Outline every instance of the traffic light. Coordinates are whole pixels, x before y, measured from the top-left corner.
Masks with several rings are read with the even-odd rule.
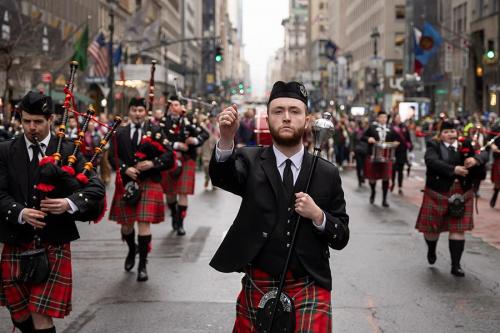
[[[215,60],[218,64],[219,63],[223,61],[223,48],[219,46],[217,46],[215,52]]]
[[[241,82],[239,84],[239,88],[240,90],[244,88],[244,84]]]
[[[489,49],[483,56],[483,63],[489,65],[497,63],[498,59],[498,56],[496,51],[492,49]]]

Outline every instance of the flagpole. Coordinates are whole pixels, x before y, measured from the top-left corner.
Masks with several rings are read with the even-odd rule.
[[[108,108],[108,114],[114,114],[114,88],[113,90],[114,82],[114,78],[113,55],[113,46],[114,24],[114,13],[113,8],[114,2],[110,4],[109,11],[110,22],[109,26],[110,37],[108,51],[108,84],[109,90],[107,102]]]

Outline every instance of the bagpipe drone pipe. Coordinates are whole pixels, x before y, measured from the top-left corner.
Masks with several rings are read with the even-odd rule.
[[[82,188],[88,185],[91,178],[96,176],[94,170],[97,159],[121,122],[120,118],[116,117],[112,126],[100,122],[94,117],[95,113],[93,106],[89,106],[86,113],[82,114],[77,111],[73,93],[74,78],[78,63],[73,60],[70,64],[70,77],[64,90],[65,94],[65,100],[63,106],[64,111],[61,124],[57,128],[57,143],[56,150],[52,155],[44,156],[39,163],[38,180],[35,186],[37,197],[36,207],[40,208],[40,201],[47,197],[54,198],[65,198],[82,190]],[[85,134],[91,121],[97,122],[109,130],[101,140],[98,146],[94,148],[94,152],[90,160],[86,161],[80,151],[82,147]],[[86,213],[74,215],[77,220],[99,222],[105,211],[105,198]],[[76,138],[71,142],[66,139],[66,128],[70,112],[77,118],[82,117],[83,121]],[[58,215],[50,214],[44,219],[48,223],[63,223],[68,213]]]

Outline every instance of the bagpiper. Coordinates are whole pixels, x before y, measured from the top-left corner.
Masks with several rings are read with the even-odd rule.
[[[349,238],[348,217],[338,169],[331,163],[321,158],[317,160],[315,175],[307,194],[305,191],[309,173],[313,167],[313,156],[306,151],[302,141],[304,132],[311,125],[307,105],[308,97],[306,88],[301,83],[277,81],[273,86],[267,106],[268,122],[273,144],[269,147],[247,147],[235,148],[234,140],[239,124],[239,116],[235,105],[224,110],[219,117],[221,138],[217,145],[210,163],[210,175],[214,185],[242,197],[241,207],[229,231],[209,264],[220,272],[244,272],[241,291],[237,300],[237,312],[233,332],[267,332],[270,320],[265,306],[277,289],[291,241],[297,214],[303,217],[286,274],[282,296],[289,295],[288,300],[284,302],[282,319],[276,319],[274,332],[332,332],[332,323],[330,255],[329,247],[340,250],[347,245]]]
[[[466,276],[460,263],[465,243],[464,233],[473,229],[473,207],[474,193],[473,186],[478,169],[488,161],[488,151],[476,153],[470,140],[459,140],[457,131],[453,122],[447,120],[441,124],[438,136],[427,142],[427,147],[425,155],[426,173],[426,181],[423,199],[416,224],[416,229],[423,233],[428,247],[427,258],[430,265],[434,264],[436,260],[436,248],[438,239],[441,232],[449,232],[449,248],[451,259],[451,272],[454,276],[461,277]]]
[[[137,276],[137,282],[148,281],[147,264],[147,258],[152,238],[150,224],[164,222],[165,207],[163,191],[161,185],[161,172],[172,167],[174,159],[171,147],[163,144],[164,138],[160,128],[150,123],[146,118],[146,103],[144,98],[135,97],[130,100],[128,114],[130,122],[127,126],[122,127],[117,130],[116,139],[112,142],[110,150],[110,163],[117,173],[117,183],[110,211],[109,219],[121,225],[121,232],[122,238],[128,246],[128,253],[126,257],[124,267],[126,271],[131,271],[135,264],[136,253],[139,252],[139,262]],[[138,244],[136,244],[134,226],[137,221],[138,228]]]
[[[388,114],[384,111],[380,111],[377,115],[376,121],[366,130],[362,138],[362,140],[369,144],[368,153],[365,162],[365,167],[364,172],[365,176],[369,181],[371,191],[370,198],[370,203],[373,204],[375,200],[377,180],[381,179],[382,181],[383,198],[382,203],[383,207],[389,207],[387,200],[387,195],[389,188],[389,182],[392,176],[392,166],[393,162],[390,158],[380,161],[374,159],[372,155],[374,151],[374,144],[383,144],[383,143],[396,141],[396,135],[387,124],[388,120]],[[398,142],[394,143],[397,147]]]
[[[182,164],[180,167],[170,172],[165,173],[163,179],[163,189],[167,197],[167,203],[171,212],[172,220],[172,226],[179,236],[185,235],[184,222],[187,213],[188,205],[188,195],[194,194],[197,151],[197,150],[209,137],[209,133],[199,125],[191,115],[187,114],[185,109],[177,95],[172,95],[169,99],[168,113],[163,121],[163,129],[165,136],[175,151],[178,159]]]
[[[56,332],[52,318],[63,318],[71,312],[72,276],[72,267],[70,243],[79,238],[75,220],[87,221],[96,219],[102,211],[105,188],[93,171],[88,178],[88,183],[69,195],[62,197],[54,194],[55,198],[42,197],[36,187],[41,176],[40,169],[43,156],[59,153],[62,160],[66,160],[74,151],[74,144],[62,140],[58,150],[58,138],[49,131],[54,121],[51,98],[39,92],[29,92],[22,99],[19,105],[22,126],[24,133],[17,136],[12,140],[0,143],[0,217],[0,241],[4,243],[1,260],[0,304],[8,308],[14,325],[22,332]],[[85,159],[78,151],[73,169],[79,173],[83,171]]]

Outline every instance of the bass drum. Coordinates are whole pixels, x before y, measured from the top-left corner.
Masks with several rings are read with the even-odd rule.
[[[255,130],[256,144],[260,146],[268,146],[272,145],[272,140],[270,132],[268,126],[266,118],[267,118],[267,108],[257,108],[255,118]]]

